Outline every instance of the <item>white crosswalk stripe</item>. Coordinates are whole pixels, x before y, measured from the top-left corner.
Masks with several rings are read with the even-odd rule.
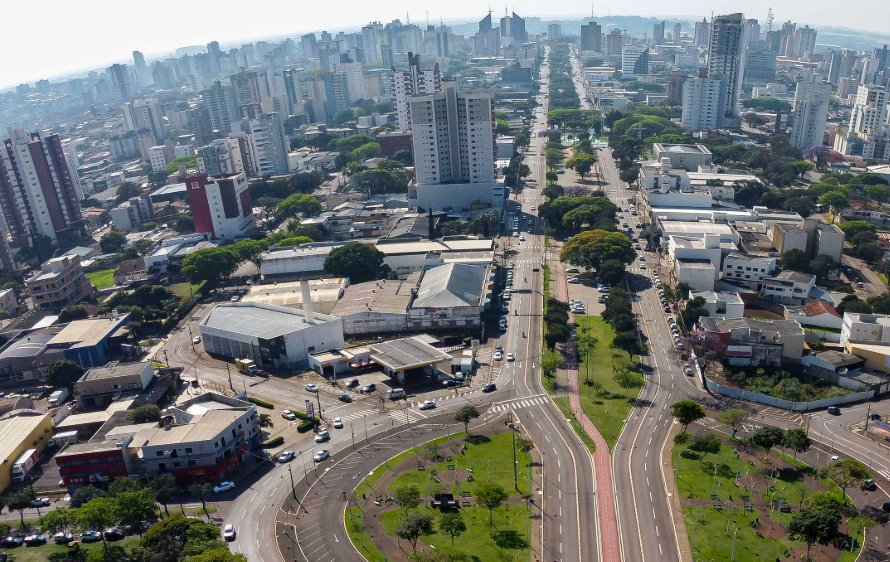
[[[499,412],[524,408],[545,404],[548,399],[544,397],[537,397],[523,400],[516,400],[511,402],[507,402],[494,405],[490,410],[492,412]]]

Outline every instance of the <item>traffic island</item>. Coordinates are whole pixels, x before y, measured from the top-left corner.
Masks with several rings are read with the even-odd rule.
[[[532,522],[538,512],[535,500],[540,489],[540,469],[533,446],[524,433],[517,430],[495,431],[483,428],[468,434],[463,432],[421,444],[384,462],[357,486],[345,509],[344,524],[354,546],[369,562],[408,561],[417,552],[422,560],[423,553],[450,548],[481,560],[530,560],[530,544],[539,544],[538,524]],[[514,446],[516,457],[515,471],[513,461]]]
[[[828,540],[812,539],[808,559],[823,562],[854,562],[860,551],[863,534],[869,525],[839,488],[803,461],[773,449],[766,452],[750,443],[693,426],[674,440],[670,463],[663,468],[674,473],[674,492],[678,496],[689,547],[694,560],[726,560],[738,562],[807,560],[806,538],[791,521],[797,516],[823,509],[835,510],[840,521]]]

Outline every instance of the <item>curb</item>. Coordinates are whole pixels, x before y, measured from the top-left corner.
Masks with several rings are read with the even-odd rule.
[[[673,477],[672,455],[673,447],[673,439],[680,431],[680,424],[672,423],[671,428],[662,446],[661,453],[662,474],[664,489],[668,499],[678,557],[681,562],[695,562],[686,528],[680,500],[676,485],[676,481]],[[670,477],[670,484],[668,480],[668,473]],[[671,447],[667,446],[670,441]]]

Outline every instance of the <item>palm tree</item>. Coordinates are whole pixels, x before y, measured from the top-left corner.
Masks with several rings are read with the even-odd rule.
[[[274,427],[272,420],[270,415],[264,413],[259,415],[258,420],[258,424],[260,428],[269,428]]]

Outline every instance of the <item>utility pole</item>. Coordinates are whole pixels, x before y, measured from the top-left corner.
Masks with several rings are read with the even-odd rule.
[[[319,427],[322,419],[322,410],[320,400],[320,390],[316,388],[316,395],[318,406],[318,413]]]
[[[871,404],[869,403],[865,422],[865,426],[864,431],[866,435],[868,430],[868,425],[870,417],[870,412]]]
[[[288,464],[288,468],[292,489],[292,494],[294,499],[296,500],[297,498],[295,490],[295,486],[293,478],[292,469],[290,465],[291,464]]]
[[[227,375],[230,388],[234,393],[234,391],[233,384],[231,376],[230,368],[228,363],[226,363]]]

